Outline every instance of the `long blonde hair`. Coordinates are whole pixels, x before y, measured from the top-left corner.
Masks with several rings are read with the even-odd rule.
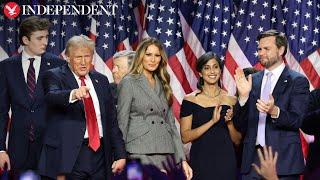
[[[170,76],[166,70],[167,66],[168,59],[166,54],[161,43],[158,39],[151,37],[150,38],[146,38],[142,40],[138,46],[136,51],[136,55],[130,70],[129,74],[136,75],[141,75],[143,72],[143,63],[142,65],[144,55],[145,55],[147,49],[150,45],[154,45],[158,47],[160,52],[161,58],[161,60],[158,67],[155,71],[154,74],[159,78],[164,90],[167,101],[169,106],[171,106],[173,102],[173,95],[172,90],[170,86]]]

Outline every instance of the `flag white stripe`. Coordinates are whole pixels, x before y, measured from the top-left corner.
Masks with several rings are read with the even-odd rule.
[[[123,42],[124,46],[126,50],[132,50],[132,48],[129,41],[129,38],[126,38]]]
[[[95,50],[94,56],[93,63],[93,64],[96,71],[107,76],[108,79],[110,83],[114,82],[114,81],[111,70],[108,68],[104,61]]]
[[[320,75],[320,53],[319,55],[318,51],[316,51],[314,52],[308,56],[309,61],[310,61],[318,75],[319,77]]]
[[[201,43],[191,28],[186,21],[180,10],[179,11],[180,20],[182,27],[183,34],[184,39],[188,44],[192,50],[194,55],[198,58],[205,53],[205,50],[203,48]]]
[[[229,95],[235,95],[236,91],[235,81],[232,74],[230,72],[228,68],[228,67],[225,66],[223,72],[222,77],[223,75],[223,84],[226,89],[227,89]]]
[[[228,48],[228,52],[229,52],[233,59],[240,68],[243,68],[252,67],[251,63],[250,63],[240,47],[234,37],[233,34],[231,34]]]
[[[7,53],[6,54],[6,50],[5,52],[4,50],[0,45],[0,61],[1,61],[9,57]]]
[[[285,55],[286,61],[287,63],[290,68],[291,69],[296,71],[302,74],[306,77],[307,77],[307,76],[304,71],[301,67],[297,60],[295,58],[291,53],[289,49],[288,50],[286,56]],[[309,82],[310,86],[310,90],[313,90],[314,88],[312,84],[310,83]]]

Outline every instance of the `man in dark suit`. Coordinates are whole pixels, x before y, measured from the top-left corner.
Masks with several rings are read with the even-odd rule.
[[[110,90],[110,86],[107,77],[95,71],[90,71],[92,63],[95,43],[87,37],[82,35],[72,37],[67,43],[66,48],[66,52],[68,64],[51,70],[46,73],[43,82],[45,97],[48,107],[48,127],[44,139],[44,145],[41,154],[39,166],[39,173],[44,176],[60,179],[97,179],[111,179],[112,172],[117,173],[122,171],[126,162],[126,153],[121,131],[119,129],[116,117],[116,110]],[[113,158],[116,161],[111,168]]]
[[[235,79],[239,95],[239,102],[237,105],[238,110],[234,117],[235,123],[243,127],[237,128],[245,132],[243,153],[241,171],[244,174],[242,179],[251,179],[260,178],[258,174],[252,169],[252,163],[259,164],[256,148],[267,145],[272,147],[274,151],[278,152],[279,156],[277,164],[277,172],[280,179],[298,179],[304,168],[304,163],[299,133],[299,129],[302,125],[303,115],[306,112],[309,92],[309,84],[307,79],[302,75],[289,69],[284,63],[282,57],[285,55],[287,47],[287,40],[284,35],[274,30],[270,30],[259,34],[258,39],[259,43],[258,48],[258,53],[261,65],[265,67],[264,71],[258,72],[246,79],[242,69],[236,69]]]
[[[46,107],[44,99],[42,84],[42,75],[47,70],[61,65],[66,62],[53,55],[45,52],[48,42],[48,31],[50,24],[49,20],[33,16],[23,20],[19,28],[19,39],[23,49],[22,53],[4,60],[0,64],[0,153],[0,168],[4,168],[5,166],[15,174],[27,170],[36,170],[41,149],[43,133],[46,125],[45,111]],[[6,147],[6,139],[9,130],[8,147]],[[11,107],[11,120],[9,124],[9,113]]]
[[[306,133],[312,135],[314,135],[314,142],[310,143],[309,146],[309,150],[307,159],[306,164],[306,170],[304,174],[304,178],[308,180],[316,179],[320,179],[320,154],[319,156],[320,148],[320,89],[314,89],[310,94],[308,110],[309,111],[305,114],[303,123],[301,129]]]

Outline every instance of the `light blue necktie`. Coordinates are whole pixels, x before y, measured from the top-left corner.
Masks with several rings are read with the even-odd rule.
[[[259,112],[258,133],[257,131],[257,140],[256,144],[260,144],[261,146],[265,146],[265,133],[266,119],[267,115],[268,114]],[[266,75],[266,82],[261,93],[260,99],[265,102],[269,101],[269,96],[271,93],[271,80],[272,72],[267,72]]]

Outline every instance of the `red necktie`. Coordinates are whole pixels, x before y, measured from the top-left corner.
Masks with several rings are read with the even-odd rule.
[[[100,146],[100,137],[99,132],[96,115],[94,108],[94,105],[90,93],[88,98],[83,98],[85,114],[86,118],[86,122],[88,131],[89,139],[89,147],[90,147],[95,151],[97,151]],[[85,81],[84,82],[85,77],[80,77],[81,82],[81,86],[86,86]]]

